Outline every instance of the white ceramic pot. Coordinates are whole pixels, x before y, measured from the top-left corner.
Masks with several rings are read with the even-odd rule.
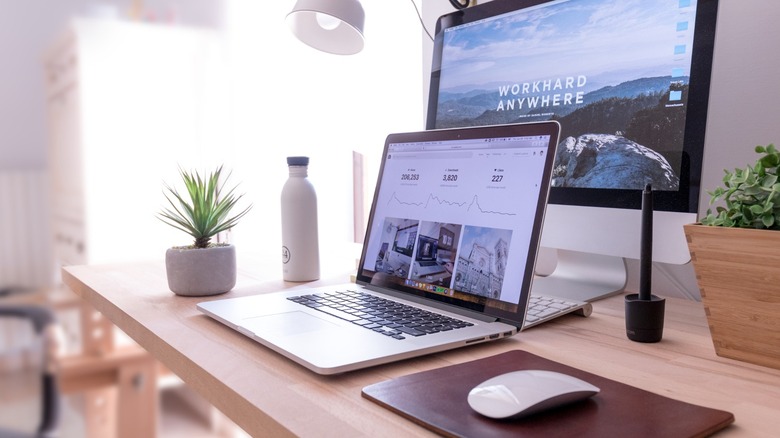
[[[231,245],[225,245],[206,248],[171,248],[166,251],[166,270],[169,288],[175,294],[185,296],[203,296],[220,294],[230,291],[236,284],[236,260],[235,247]]]

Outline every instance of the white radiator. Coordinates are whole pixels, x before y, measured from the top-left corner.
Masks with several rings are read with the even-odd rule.
[[[48,174],[42,170],[0,170],[0,290],[7,288],[38,288],[51,285],[53,280],[53,262],[50,225],[50,214],[48,198]]]

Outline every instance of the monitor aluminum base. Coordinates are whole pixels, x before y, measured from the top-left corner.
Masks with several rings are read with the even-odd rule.
[[[627,269],[625,261],[622,257],[599,255],[568,250],[557,249],[558,262],[554,270],[550,275],[542,277],[538,276],[534,279],[531,295],[545,295],[577,301],[591,302],[624,292],[627,281]]]

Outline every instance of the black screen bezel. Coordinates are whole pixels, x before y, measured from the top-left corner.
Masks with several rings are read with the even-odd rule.
[[[372,203],[372,209],[369,217],[362,251],[355,282],[370,288],[374,286],[383,290],[397,292],[404,296],[410,296],[432,300],[447,305],[480,313],[520,327],[524,318],[530,296],[537,251],[541,240],[541,234],[547,202],[549,198],[550,184],[542,184],[539,193],[536,211],[526,264],[523,270],[522,288],[516,308],[512,310],[506,310],[506,305],[499,300],[487,298],[481,303],[469,302],[395,283],[379,283],[375,280],[376,272],[364,269],[371,235],[375,220],[384,220],[373,216],[384,173],[385,162],[384,157],[380,165]],[[550,140],[547,145],[545,167],[542,176],[542,182],[551,180],[554,157],[560,133],[560,125],[556,120],[528,123],[470,127],[389,134],[386,140],[382,157],[388,156],[388,145],[395,143],[492,138],[523,136],[550,135]]]
[[[687,107],[683,149],[680,172],[680,186],[678,191],[654,191],[654,209],[661,211],[698,213],[707,116],[718,4],[718,0],[696,0],[697,7],[692,54],[689,93]],[[495,0],[441,16],[437,21],[434,41],[426,122],[426,129],[435,129],[443,42],[443,31],[447,28],[469,23],[513,11],[548,3],[556,0]],[[620,189],[553,187],[549,197],[549,203],[567,205],[632,209],[641,209],[641,196],[636,195],[640,190]]]

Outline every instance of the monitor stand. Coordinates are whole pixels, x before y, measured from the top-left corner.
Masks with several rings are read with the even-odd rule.
[[[623,292],[627,282],[627,268],[623,257],[608,256],[561,249],[557,249],[557,265],[551,274],[543,277],[539,276],[535,277],[532,287],[532,295],[548,295],[576,301],[590,302]]]

